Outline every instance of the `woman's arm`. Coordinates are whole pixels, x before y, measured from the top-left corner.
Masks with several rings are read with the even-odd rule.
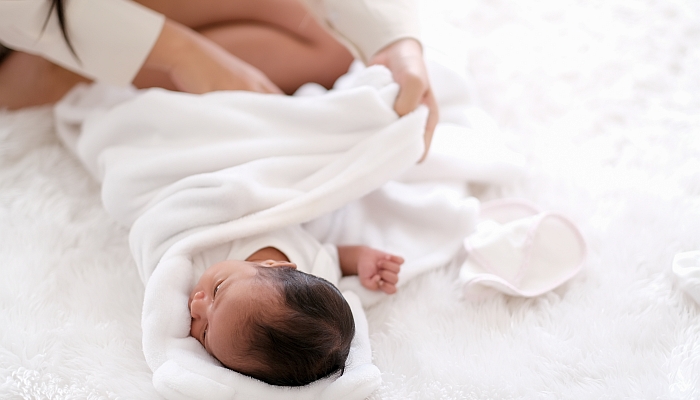
[[[394,79],[400,86],[400,91],[393,109],[401,116],[413,111],[421,104],[425,104],[429,109],[429,115],[426,127],[424,159],[428,152],[439,117],[438,106],[431,89],[420,41],[420,24],[416,0],[306,0],[314,11],[333,29],[338,37],[362,60],[367,64],[382,64],[391,71]]]
[[[370,64],[380,64],[386,66],[392,73],[394,80],[400,85],[400,90],[394,105],[394,109],[398,115],[402,116],[416,109],[419,105],[424,104],[429,108],[429,114],[424,139],[424,153],[420,161],[424,160],[428,153],[434,132],[439,119],[439,109],[430,84],[421,45],[415,38],[404,38],[391,43],[377,52],[370,60]]]
[[[90,79],[118,85],[126,85],[132,82],[137,73],[143,68],[166,71],[179,90],[196,93],[218,90],[242,89],[271,93],[280,93],[279,89],[262,73],[189,28],[167,19],[162,15],[134,2],[125,0],[81,0],[59,1],[56,7],[52,7],[52,1],[0,0],[0,41],[11,48],[40,56]],[[58,7],[64,7],[64,25],[69,41],[67,42],[58,17]]]

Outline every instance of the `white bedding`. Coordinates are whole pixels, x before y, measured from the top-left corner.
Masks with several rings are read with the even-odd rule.
[[[487,144],[483,133],[469,134],[470,128],[441,120],[436,129],[431,153],[422,165],[416,165],[423,152],[423,133],[428,111],[422,107],[400,118],[391,110],[398,90],[387,68],[355,66],[329,91],[301,97],[272,96],[246,92],[220,92],[198,96],[155,90],[139,92],[99,85],[78,86],[55,106],[57,135],[102,186],[101,197],[108,214],[129,229],[130,247],[142,279],[146,284],[142,322],[144,356],[154,375],[154,387],[169,399],[364,399],[380,386],[380,372],[372,363],[365,316],[359,301],[368,306],[386,298],[360,287],[356,278],[344,278],[341,286],[352,307],[358,329],[344,374],[295,389],[268,386],[221,367],[189,336],[190,316],[186,300],[197,279],[194,257],[209,249],[302,223],[322,243],[367,245],[405,257],[398,286],[402,287],[421,274],[450,264],[461,265],[466,242],[470,261],[463,267],[465,283],[494,287],[512,295],[537,296],[558,286],[578,273],[585,253],[585,242],[573,223],[559,215],[540,213],[532,208],[522,216],[523,204],[502,201],[496,206],[479,208],[479,201],[464,194],[466,183],[481,178],[477,172],[487,167],[503,180],[516,179],[519,164],[496,157],[508,149]],[[446,98],[465,99],[452,90],[465,82],[429,59],[430,73],[448,84],[432,87],[443,110],[462,108],[461,122],[471,119],[465,101],[444,102]],[[325,252],[300,268],[337,283],[338,267]],[[487,166],[467,156],[480,144]]]
[[[698,139],[700,100],[698,9],[693,3],[616,1],[600,5],[583,2],[431,3],[434,10],[449,10],[444,16],[462,27],[470,60],[473,102],[494,117],[515,149],[528,156],[529,175],[518,184],[470,186],[473,193],[487,199],[516,195],[572,216],[591,243],[586,272],[556,291],[529,301],[496,296],[476,303],[462,298],[455,267],[432,272],[402,288],[398,294],[367,311],[375,364],[383,371],[383,383],[372,399],[547,398],[697,398],[700,377],[698,306],[675,285],[670,264],[675,253],[699,249],[700,203],[700,143]],[[0,115],[0,257],[3,275],[0,286],[0,394],[13,398],[157,398],[141,351],[140,316],[143,289],[128,250],[127,232],[111,220],[100,206],[99,190],[76,161],[55,141],[49,111],[41,109]]]
[[[131,91],[99,85],[77,87],[55,107],[57,133],[102,186],[102,201],[109,215],[129,229],[130,247],[142,280],[146,284],[142,319],[143,349],[157,391],[168,399],[295,399],[362,400],[374,391],[380,383],[380,371],[372,364],[366,319],[358,298],[352,293],[343,293],[352,308],[357,328],[344,374],[323,379],[297,389],[264,384],[222,367],[189,334],[191,317],[186,301],[197,280],[193,257],[209,249],[252,236],[268,233],[314,219],[361,197],[413,166],[423,153],[423,129],[428,111],[423,107],[400,119],[391,108],[399,88],[384,67],[373,67],[345,77],[346,87],[321,96],[293,97],[264,95],[246,92],[221,92],[197,96],[152,89],[131,97]],[[337,265],[327,256],[301,268],[322,277],[337,276]]]

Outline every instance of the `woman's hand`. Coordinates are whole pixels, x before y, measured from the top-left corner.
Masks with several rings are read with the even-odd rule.
[[[370,60],[370,64],[380,64],[386,66],[392,73],[394,79],[401,87],[395,103],[394,108],[398,115],[402,116],[414,110],[421,104],[426,104],[429,109],[429,114],[424,137],[425,141],[425,152],[420,161],[424,160],[428,153],[432,139],[433,134],[439,118],[438,106],[431,89],[420,43],[414,39],[407,38],[396,41],[377,52]]]
[[[259,70],[229,53],[208,39],[194,31],[176,22],[166,19],[163,29],[154,47],[146,61],[144,67],[166,72],[178,90],[186,92],[199,94],[219,90],[244,90],[265,93],[282,94],[281,90],[275,85]]]
[[[338,246],[338,251],[341,268],[344,276],[353,275],[358,275],[362,285],[368,289],[373,290],[381,290],[388,294],[394,294],[397,290],[396,285],[398,281],[398,275],[400,268],[404,261],[402,257],[394,255],[375,249],[365,246]]]

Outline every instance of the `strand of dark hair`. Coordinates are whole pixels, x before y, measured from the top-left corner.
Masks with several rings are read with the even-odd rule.
[[[70,51],[73,55],[78,63],[81,64],[81,61],[76,52],[68,36],[67,29],[67,25],[66,21],[64,0],[51,0],[51,5],[46,19],[44,22],[42,29],[42,33],[45,31],[49,21],[55,9],[57,16],[62,35]]]

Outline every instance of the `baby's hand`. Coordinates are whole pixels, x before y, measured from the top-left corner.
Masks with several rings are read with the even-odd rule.
[[[388,294],[394,294],[397,290],[396,285],[398,281],[398,275],[400,268],[404,261],[402,257],[383,252],[363,245],[359,250],[357,260],[357,273],[361,283],[365,287],[371,290],[381,290]]]

